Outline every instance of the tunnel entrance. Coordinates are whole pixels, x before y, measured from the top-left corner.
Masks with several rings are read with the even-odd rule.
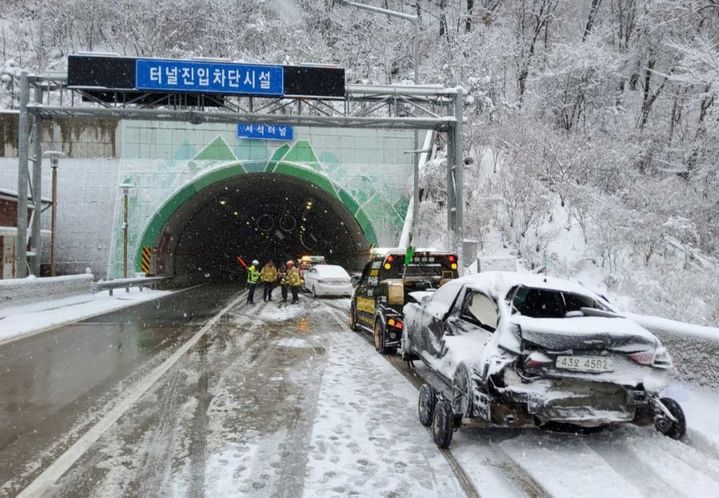
[[[175,209],[162,229],[158,246],[157,261],[162,273],[179,277],[199,276],[220,280],[237,277],[242,269],[237,260],[238,256],[248,263],[256,258],[262,265],[271,258],[276,264],[310,254],[323,255],[329,263],[338,264],[350,270],[357,269],[361,256],[367,254],[373,234],[367,236],[353,215],[338,198],[306,180],[286,174],[274,173],[248,173],[228,177],[197,190]]]

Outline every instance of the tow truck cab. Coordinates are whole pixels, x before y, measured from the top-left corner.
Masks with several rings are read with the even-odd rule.
[[[408,301],[410,292],[435,290],[447,281],[458,277],[458,266],[456,254],[431,250],[417,250],[409,264],[405,264],[405,250],[394,249],[374,254],[364,268],[351,302],[350,321],[353,329],[370,331],[373,335],[376,349],[383,354],[394,352],[399,345],[402,334],[403,324],[402,308]]]

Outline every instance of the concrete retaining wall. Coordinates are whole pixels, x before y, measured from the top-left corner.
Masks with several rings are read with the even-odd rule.
[[[0,316],[6,310],[13,307],[44,301],[70,298],[76,296],[93,293],[93,282],[94,278],[92,274],[81,274],[58,277],[0,280]]]

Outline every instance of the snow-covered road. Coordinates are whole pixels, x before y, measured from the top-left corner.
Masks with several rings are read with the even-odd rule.
[[[248,306],[235,290],[236,302],[207,320],[165,326],[162,333],[180,338],[165,348],[155,348],[156,359],[137,365],[142,375],[115,377],[95,403],[79,403],[84,413],[63,425],[63,438],[49,433],[45,446],[35,444],[36,454],[22,453],[20,441],[38,429],[29,426],[12,438],[0,439],[0,459],[22,458],[0,486],[0,495],[10,497],[35,480],[38,492],[59,496],[443,496],[567,496],[719,496],[719,438],[714,431],[719,395],[676,385],[671,388],[687,410],[689,429],[687,440],[680,443],[661,436],[650,428],[627,426],[586,435],[523,430],[490,430],[467,427],[458,430],[450,450],[439,451],[416,416],[417,389],[423,369],[411,370],[395,357],[377,355],[368,337],[348,330],[345,322],[348,299],[321,300],[303,299],[299,307],[272,302]],[[41,471],[64,457],[69,464],[64,470],[43,481]],[[77,448],[82,436],[98,428],[98,437]],[[53,423],[52,414],[33,424]],[[126,326],[126,334],[140,333],[140,329]],[[159,381],[147,382],[159,371]],[[107,419],[113,409],[118,417]]]

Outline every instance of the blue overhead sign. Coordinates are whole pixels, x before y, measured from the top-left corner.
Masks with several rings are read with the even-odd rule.
[[[255,95],[262,96],[284,96],[284,75],[282,66],[205,62],[182,60],[136,59],[136,89],[145,90],[153,90]]]
[[[259,124],[241,123],[237,125],[237,134],[239,138],[250,139],[272,140],[293,141],[293,126],[285,124]]]

